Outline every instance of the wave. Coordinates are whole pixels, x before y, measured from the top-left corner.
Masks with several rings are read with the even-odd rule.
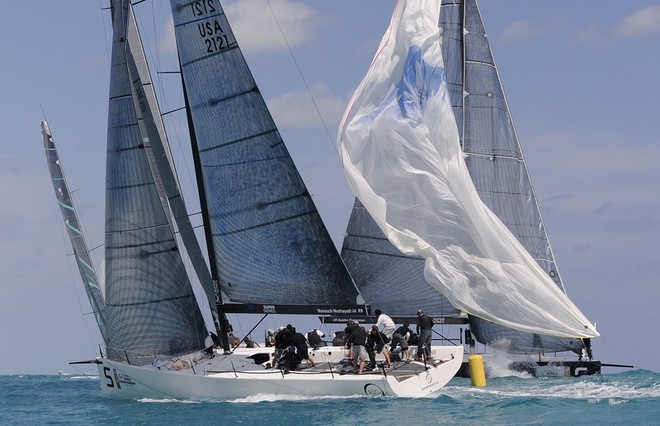
[[[589,402],[596,402],[607,401],[611,404],[618,404],[630,400],[650,398],[660,398],[660,376],[656,373],[643,370],[619,374],[591,376],[582,378],[536,378],[526,381],[522,387],[519,378],[493,378],[489,382],[488,386],[481,388],[458,386],[447,386],[444,392],[460,397],[464,396],[488,398],[496,397],[504,399],[514,398],[585,400]]]

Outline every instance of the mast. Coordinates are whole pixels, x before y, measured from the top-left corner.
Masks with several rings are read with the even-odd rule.
[[[228,354],[231,350],[229,342],[229,324],[224,307],[218,274],[210,220],[205,188],[203,181],[203,177],[198,144],[194,127],[194,122],[190,110],[190,106],[183,74],[181,72],[181,77],[188,125],[192,149],[196,179],[204,228],[204,232],[209,260],[211,277],[216,296],[216,309],[218,316],[216,324],[216,330],[219,326],[219,334],[224,352]]]

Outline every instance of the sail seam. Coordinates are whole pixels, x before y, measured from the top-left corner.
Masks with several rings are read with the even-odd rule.
[[[258,159],[245,161],[229,163],[222,164],[218,164],[204,165],[203,167],[207,168],[214,167],[222,167],[235,166],[254,163],[270,161],[279,160],[286,160],[290,157],[284,156],[280,156],[276,157],[272,157],[270,158]]]
[[[496,68],[494,64],[489,62],[482,61],[470,60],[466,59],[464,62],[467,64],[483,65],[488,66],[492,68]]]
[[[228,142],[208,148],[200,149],[199,152],[208,152],[217,149],[225,147],[242,142],[257,138],[258,137],[277,132],[277,128],[273,128],[273,129],[258,133]]]
[[[156,225],[147,227],[128,229],[113,231],[106,231],[106,235],[117,234],[119,234],[131,232],[139,232],[141,231],[154,229],[162,227],[169,226],[169,224],[158,224],[160,225]]]
[[[168,298],[155,300],[151,301],[141,302],[128,303],[118,304],[108,304],[105,306],[116,307],[122,307],[135,306],[151,304],[171,301],[184,299],[194,297],[194,294],[187,295],[179,296]]]
[[[123,94],[110,97],[109,96],[109,101],[118,100],[124,98],[128,98],[132,97],[132,94],[130,93],[128,94]]]
[[[214,107],[221,103],[231,99],[239,97],[253,92],[258,93],[259,93],[258,87],[255,84],[251,89],[236,93],[225,97],[220,99],[214,98],[209,99],[208,104],[209,102],[209,106]]]
[[[237,43],[233,43],[224,49],[202,57],[183,63],[181,63],[181,68],[187,67],[187,66],[201,61],[210,58],[224,53],[233,50],[238,49],[238,45]]]
[[[408,259],[424,261],[424,259],[423,258],[404,255],[402,254],[392,254],[373,251],[356,249],[344,247],[343,250],[361,253],[379,255],[379,256],[396,257]]]
[[[130,185],[126,185],[111,187],[107,187],[106,190],[117,190],[135,188],[149,186],[155,184],[152,182],[148,182],[146,183],[134,184]]]
[[[275,224],[291,220],[310,215],[318,213],[315,209],[314,211],[310,211],[272,221],[257,225],[241,229],[223,233],[214,233],[213,236],[216,237],[220,237],[248,231]]]
[[[509,155],[496,154],[490,153],[483,153],[474,151],[464,150],[464,153],[469,155],[470,156],[484,157],[487,158],[493,157],[493,159],[505,159],[514,160],[519,162],[524,163],[524,160],[521,158]]]

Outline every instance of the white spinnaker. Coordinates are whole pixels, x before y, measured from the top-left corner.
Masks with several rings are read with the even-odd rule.
[[[521,331],[564,337],[599,337],[593,325],[552,281],[499,219],[482,203],[470,178],[459,143],[459,138],[445,83],[438,24],[440,2],[436,0],[409,0],[397,2],[391,22],[368,72],[351,99],[338,134],[342,163],[355,193],[393,244],[404,253],[425,256],[425,279],[447,297],[454,306],[471,314]]]

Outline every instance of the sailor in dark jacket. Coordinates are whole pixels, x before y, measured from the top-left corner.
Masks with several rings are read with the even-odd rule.
[[[299,364],[304,358],[312,365],[310,366],[315,366],[315,362],[313,360],[309,355],[308,351],[308,347],[305,336],[302,333],[296,332],[294,327],[293,333],[290,337],[289,341],[290,345],[295,347],[296,355],[296,359]]]
[[[375,359],[376,354],[379,354],[382,350],[388,364],[388,369],[391,365],[390,354],[388,350],[383,351],[387,343],[389,343],[389,338],[383,333],[379,331],[377,326],[373,325],[371,330],[368,336],[367,343],[367,350],[369,354],[371,368],[374,368],[376,364]]]
[[[423,310],[418,310],[417,314],[418,318],[417,323],[417,332],[419,335],[419,340],[417,354],[416,359],[420,361],[423,354],[427,359],[431,359],[431,335],[432,331],[433,321],[430,317],[426,316]]]
[[[347,340],[347,346],[352,349],[353,357],[353,364],[354,370],[357,369],[358,358],[360,361],[360,365],[359,374],[362,374],[364,369],[365,363],[369,356],[365,347],[367,338],[366,330],[362,327],[356,324],[352,329]]]
[[[393,335],[391,347],[392,354],[399,344],[402,350],[405,354],[406,358],[406,362],[410,360],[410,353],[408,347],[408,337],[413,334],[409,327],[409,321],[405,320],[403,325],[396,329]]]

